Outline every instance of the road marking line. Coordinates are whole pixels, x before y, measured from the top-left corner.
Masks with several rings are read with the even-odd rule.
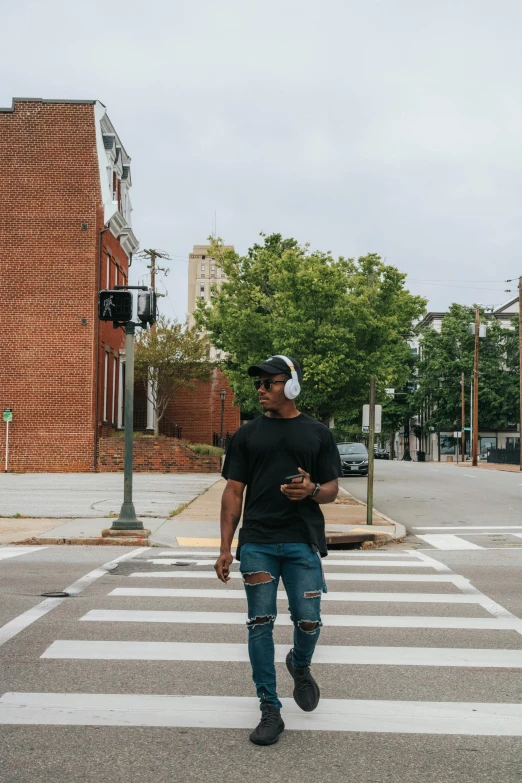
[[[330,550],[330,554],[328,558],[323,559],[324,563],[328,562],[330,556],[345,558],[395,558],[402,557],[410,559],[416,558],[416,554],[408,551],[393,553],[389,552],[353,551]],[[210,556],[218,557],[219,551],[212,552],[189,550],[184,550],[170,549],[158,553],[157,557],[173,557],[198,556],[202,558]],[[148,553],[156,558],[155,553]]]
[[[4,625],[0,629],[0,646],[12,638],[41,617],[69,598],[48,598],[41,602]],[[71,596],[75,596],[100,577],[105,575],[119,562],[131,558],[148,549],[147,547],[140,547],[113,560],[103,566],[92,571],[78,580],[64,590]]]
[[[409,560],[407,561],[386,561],[386,562],[371,560],[359,560],[331,559],[328,557],[322,561],[324,567],[331,566],[364,567],[414,568],[424,568],[429,567],[433,568],[435,566]],[[173,565],[179,563],[184,563],[196,566],[207,565],[214,565],[215,560],[193,560],[185,559],[154,558],[145,560],[145,562],[163,565]]]
[[[468,630],[517,630],[522,623],[518,618],[484,618],[423,616],[351,615],[321,615],[325,627],[395,628],[422,628]],[[244,625],[247,621],[247,614],[239,612],[176,611],[164,610],[90,610],[79,620],[84,621],[105,622],[172,623],[195,624],[207,624]],[[276,619],[276,625],[293,626],[289,613],[279,613]]]
[[[423,554],[419,554],[418,556],[426,565],[430,566],[436,570],[440,572],[449,573],[453,573],[449,567],[445,563],[440,562],[433,558]]]
[[[486,530],[490,531],[507,530],[522,530],[522,525],[487,525],[477,526],[467,525],[461,526],[433,526],[413,527],[412,530],[435,531],[460,531],[461,534],[465,534],[468,530]]]
[[[475,479],[476,477],[477,479],[477,476],[470,474],[463,474],[464,476]]]
[[[329,581],[360,581],[383,582],[445,582],[455,584],[456,576],[450,575],[434,574],[372,573],[366,573],[324,572]],[[158,571],[134,572],[130,574],[130,578],[164,578],[187,579],[209,579],[216,580],[216,575],[214,571],[187,571],[183,569],[179,571]],[[242,580],[243,576],[239,571],[232,571],[229,578]]]
[[[455,535],[448,534],[448,535],[437,534],[431,535],[417,535],[417,537],[436,548],[440,550],[452,551],[463,550],[481,550],[483,547],[465,540]]]
[[[0,699],[0,723],[4,725],[49,725],[212,728],[244,729],[255,725],[259,719],[259,705],[257,699],[249,697],[148,695],[140,694],[27,693],[9,692]],[[522,736],[522,705],[506,703],[399,701],[322,699],[314,713],[303,713],[292,699],[282,699],[286,730],[454,735],[489,736]]]
[[[522,669],[522,649],[488,649],[364,646],[319,645],[314,652],[314,664],[386,665],[454,667],[508,668]],[[196,643],[128,641],[55,640],[40,657],[44,659],[103,660],[151,660],[221,662],[249,662],[248,645],[228,643]],[[275,645],[275,662],[284,662],[288,651],[288,645]]]
[[[47,546],[39,546],[21,547],[9,546],[3,547],[3,545],[0,549],[0,560],[2,560],[14,557],[32,553],[38,551],[48,548]]]
[[[361,602],[436,603],[450,603],[481,604],[483,599],[479,596],[456,593],[409,593],[367,592],[336,592],[331,591],[321,596],[321,601]],[[203,598],[246,601],[244,590],[240,587],[236,589],[226,589],[224,585],[222,588],[210,589],[140,588],[115,588],[108,595],[114,597],[124,597]],[[288,601],[286,592],[281,591],[277,592],[277,600]]]

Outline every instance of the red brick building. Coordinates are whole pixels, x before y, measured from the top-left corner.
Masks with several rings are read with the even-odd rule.
[[[97,321],[97,291],[126,282],[132,255],[139,246],[131,228],[130,160],[103,106],[99,101],[49,101],[38,99],[14,99],[12,107],[0,111],[0,408],[13,408],[13,421],[10,427],[10,471],[88,471],[97,469],[97,442],[101,425],[121,423],[124,334],[110,324]],[[5,449],[5,424],[0,427],[0,455]]]

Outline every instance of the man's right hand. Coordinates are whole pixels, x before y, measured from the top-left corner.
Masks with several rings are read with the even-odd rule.
[[[228,552],[221,552],[214,566],[218,579],[225,583],[230,580],[230,574],[229,572],[230,566],[234,559],[232,554],[229,550]]]

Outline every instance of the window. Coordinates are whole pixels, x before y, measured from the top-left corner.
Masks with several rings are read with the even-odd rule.
[[[200,257],[204,260],[206,257],[207,256],[203,255]]]
[[[520,438],[518,437],[507,437],[506,442],[506,449],[511,450],[516,449],[518,450],[520,446]]]
[[[211,268],[211,277],[215,278],[216,276],[216,269],[215,265],[212,265]]]
[[[201,264],[201,272],[204,273],[205,271],[205,264]]]
[[[205,298],[205,285],[204,283],[200,283],[200,291],[199,295],[201,298]]]
[[[103,394],[103,421],[106,422],[107,420],[107,404],[108,382],[108,373],[109,355],[106,350],[105,355],[104,371]]]
[[[115,423],[117,418],[115,406],[116,406],[116,387],[118,375],[117,370],[117,359],[114,355],[113,360],[113,368],[112,391],[111,418],[111,422]]]

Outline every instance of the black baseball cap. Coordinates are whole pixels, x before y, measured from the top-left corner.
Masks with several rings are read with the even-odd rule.
[[[290,366],[279,356],[272,356],[266,360],[257,364],[253,365],[248,368],[248,375],[254,377],[263,373],[274,374],[274,375],[282,373],[291,374]],[[288,358],[293,364],[300,383],[302,380],[302,373],[300,365],[296,360],[289,356]]]

